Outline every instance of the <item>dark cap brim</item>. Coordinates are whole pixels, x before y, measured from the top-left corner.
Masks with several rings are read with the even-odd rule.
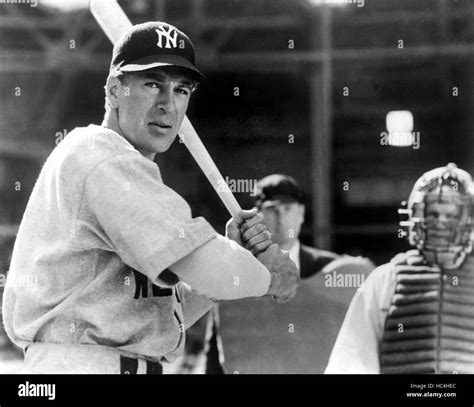
[[[198,78],[198,80],[202,81],[206,79],[204,75],[190,62],[186,59],[178,55],[164,54],[160,55],[154,55],[141,58],[124,65],[120,65],[119,68],[121,71],[128,72],[138,72],[147,70],[159,67],[174,66],[185,68],[193,72]]]

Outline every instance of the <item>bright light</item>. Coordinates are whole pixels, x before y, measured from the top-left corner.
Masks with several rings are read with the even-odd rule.
[[[386,125],[388,133],[388,141],[389,145],[401,147],[411,146],[414,141],[413,126],[414,128],[414,121],[412,113],[409,111],[390,111],[386,117]]]
[[[412,113],[409,111],[390,111],[386,117],[386,124],[388,132],[394,132],[401,131],[412,132],[414,125],[414,121]]]
[[[43,6],[53,7],[65,11],[88,8],[89,0],[39,0],[39,6],[45,5]]]

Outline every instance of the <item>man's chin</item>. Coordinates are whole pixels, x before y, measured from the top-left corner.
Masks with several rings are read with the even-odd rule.
[[[163,142],[156,146],[155,152],[158,153],[163,153],[167,152],[170,148],[174,141],[174,140],[168,143]]]
[[[166,136],[157,137],[155,136],[153,137],[152,142],[150,148],[156,153],[163,153],[169,150],[169,149],[174,142],[176,138],[176,135],[170,136],[166,135]]]
[[[169,149],[169,147],[166,147],[158,149],[153,153],[157,154],[159,154],[166,153]]]

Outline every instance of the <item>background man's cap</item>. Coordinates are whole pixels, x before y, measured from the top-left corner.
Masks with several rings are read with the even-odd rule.
[[[114,46],[110,70],[120,69],[121,71],[130,72],[142,71],[158,67],[169,66],[178,66],[192,71],[199,80],[205,79],[204,75],[195,67],[195,53],[193,44],[187,35],[172,25],[162,22],[146,22],[132,27],[128,32],[124,34]]]
[[[255,205],[259,208],[266,208],[278,205],[282,203],[290,203],[295,202],[303,204],[304,202],[305,195],[299,183],[293,178],[286,175],[274,174],[263,178],[257,184],[257,193],[255,197]]]

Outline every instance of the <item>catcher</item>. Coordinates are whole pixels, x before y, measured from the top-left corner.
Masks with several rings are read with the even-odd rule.
[[[407,212],[409,219],[401,224],[408,227],[408,240],[416,249],[398,255],[389,263],[374,270],[354,297],[338,336],[325,373],[445,373],[474,373],[474,257],[471,252],[473,239],[473,200],[474,190],[471,176],[451,163],[445,167],[437,168],[424,174],[415,184],[408,201]]]

